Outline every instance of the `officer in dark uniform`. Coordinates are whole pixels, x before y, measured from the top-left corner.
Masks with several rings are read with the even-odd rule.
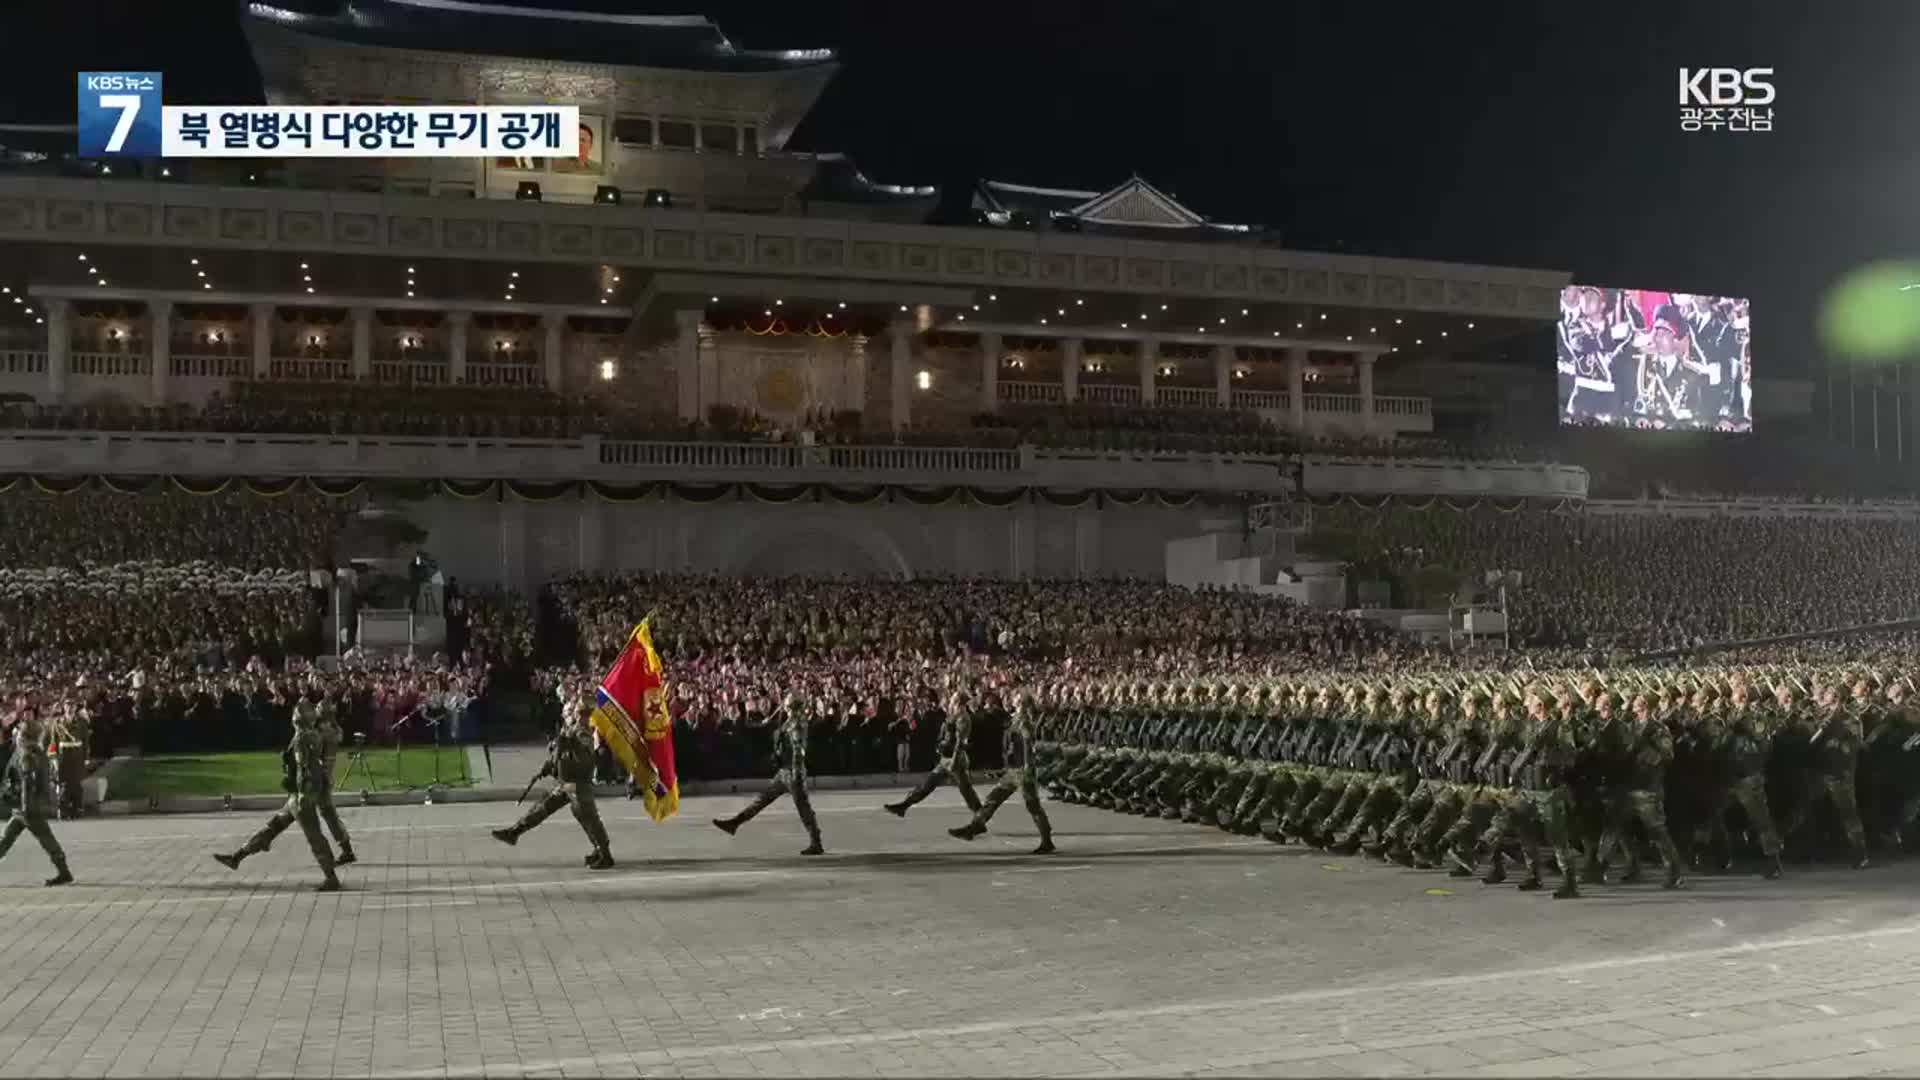
[[[614,866],[608,834],[598,812],[593,789],[596,754],[585,726],[581,706],[575,702],[566,708],[562,725],[548,747],[548,759],[540,775],[552,776],[558,783],[542,802],[531,808],[512,827],[492,831],[495,838],[509,845],[563,807],[569,807],[594,847],[584,860],[589,869],[604,870]]]
[[[1031,756],[1033,703],[1025,694],[1016,703],[1011,717],[1003,731],[1003,771],[998,781],[966,825],[949,829],[950,834],[960,839],[971,840],[986,832],[988,823],[999,807],[1018,789],[1041,837],[1033,854],[1052,854],[1056,849],[1051,838],[1051,827],[1040,799]]]
[[[48,733],[37,712],[30,706],[22,710],[14,730],[15,743],[8,767],[8,783],[15,791],[14,809],[0,837],[0,858],[5,856],[22,832],[31,832],[46,853],[57,873],[44,883],[50,887],[64,885],[73,881],[64,853],[47,822],[53,810],[52,770],[47,753]]]
[[[784,717],[774,734],[774,764],[777,772],[768,785],[754,800],[734,816],[714,819],[713,824],[730,835],[783,795],[791,795],[796,812],[810,837],[810,844],[800,854],[811,856],[824,854],[820,830],[807,791],[807,744],[809,733],[809,715],[797,695],[789,694],[785,702]]]
[[[243,847],[231,854],[215,854],[214,859],[230,869],[236,869],[246,857],[268,851],[274,840],[292,824],[298,823],[324,876],[319,892],[337,891],[342,887],[336,875],[333,853],[321,831],[318,808],[327,780],[324,748],[321,736],[312,725],[317,714],[296,711],[293,718],[294,734],[283,759],[286,770],[284,785],[289,794],[286,804]]]

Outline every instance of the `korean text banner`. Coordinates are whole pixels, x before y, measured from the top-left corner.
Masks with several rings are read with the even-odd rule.
[[[399,157],[465,157],[576,158],[580,150],[580,123],[578,106],[331,106],[164,106],[161,130],[161,155],[171,158],[272,157],[280,158]]]
[[[1558,410],[1561,423],[1612,426],[1652,430],[1708,430],[1744,433],[1752,430],[1752,381],[1749,301],[1745,299],[1662,291],[1574,286],[1564,290],[1557,334]]]

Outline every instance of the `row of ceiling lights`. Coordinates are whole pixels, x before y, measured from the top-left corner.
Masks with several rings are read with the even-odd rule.
[[[12,304],[18,306],[22,309],[21,314],[26,317],[33,317],[36,324],[44,324],[44,317],[35,312],[31,306],[27,304],[22,293],[13,291],[10,286],[0,286],[0,296],[11,300]]]

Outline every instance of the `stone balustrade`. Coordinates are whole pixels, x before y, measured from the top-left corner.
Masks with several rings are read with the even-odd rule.
[[[1149,489],[1279,495],[1295,493],[1300,485],[1313,494],[1428,495],[1585,499],[1588,474],[1574,466],[1305,456],[1297,484],[1294,460],[1277,456],[1093,450],[1002,449],[876,445],[858,446],[616,440],[593,436],[576,439],[456,438],[397,436],[109,432],[18,430],[0,433],[0,474],[67,475],[288,476],[599,481],[618,484],[670,481],[704,483],[972,485],[993,488],[1032,487],[1064,491]]]

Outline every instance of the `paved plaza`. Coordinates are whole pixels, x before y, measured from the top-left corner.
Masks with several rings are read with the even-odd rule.
[[[48,867],[29,838],[0,867],[0,1074],[50,1076],[746,1076],[987,1075],[1848,1075],[1920,1071],[1920,862],[1866,871],[1804,870],[1781,882],[1704,877],[1679,894],[1648,886],[1600,888],[1578,903],[1228,836],[1212,830],[1051,803],[1062,853],[1029,857],[1034,835],[1015,799],[991,835],[969,846],[943,833],[964,817],[946,790],[903,821],[881,812],[879,792],[824,793],[817,798],[830,855],[802,860],[803,833],[784,802],[730,840],[706,823],[741,797],[690,798],[679,819],[654,826],[629,802],[606,804],[620,868],[598,875],[580,867],[588,845],[564,811],[510,850],[486,836],[514,812],[504,804],[346,810],[363,863],[342,871],[349,891],[322,896],[297,831],[233,874],[208,857],[251,832],[261,814],[129,818],[57,824],[82,883],[61,891],[37,887]]]

